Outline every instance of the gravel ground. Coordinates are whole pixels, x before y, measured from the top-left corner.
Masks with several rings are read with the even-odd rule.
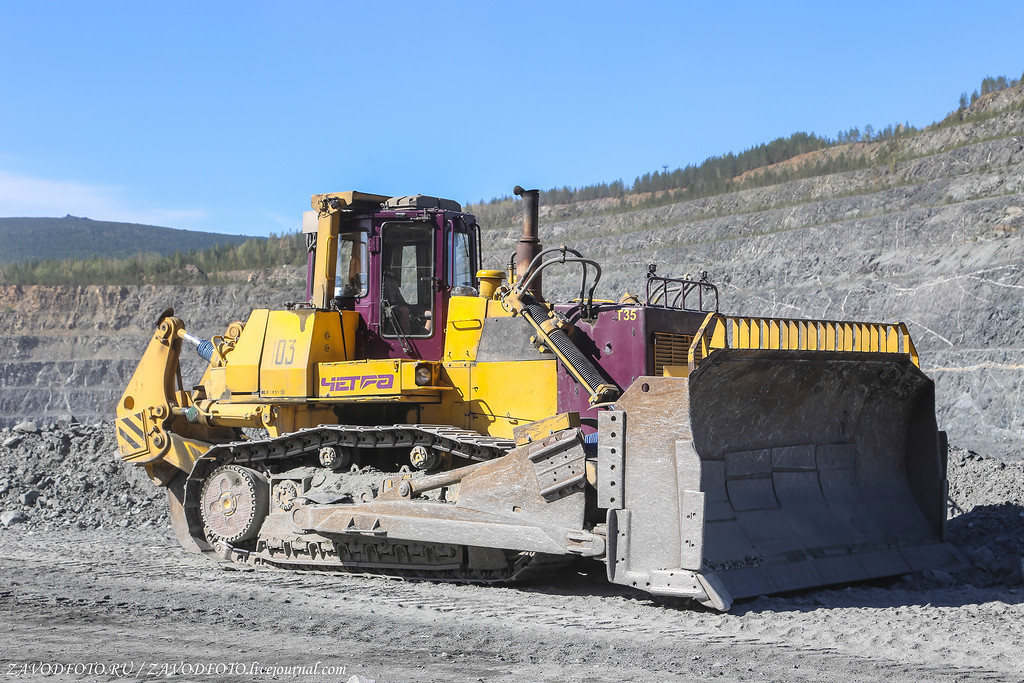
[[[134,470],[116,463],[112,424],[66,424],[0,430],[0,604],[6,622],[17,626],[0,639],[0,668],[11,680],[351,680],[355,676],[378,681],[626,681],[714,679],[728,681],[909,681],[1022,680],[1024,672],[1018,648],[1024,640],[1024,587],[1020,570],[1024,546],[1024,462],[999,460],[954,447],[950,454],[950,540],[962,550],[969,563],[958,573],[930,572],[854,586],[742,601],[724,616],[608,585],[596,565],[580,565],[538,584],[510,587],[479,587],[309,573],[220,571],[206,559],[180,551],[169,530],[162,495]]]

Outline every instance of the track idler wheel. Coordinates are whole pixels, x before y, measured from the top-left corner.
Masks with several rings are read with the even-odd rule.
[[[269,485],[267,479],[257,471],[236,465],[227,465],[215,471],[204,484],[201,497],[201,516],[213,540],[221,540],[230,544],[255,538],[269,510]]]

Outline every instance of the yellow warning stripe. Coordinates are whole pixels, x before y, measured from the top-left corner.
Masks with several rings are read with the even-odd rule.
[[[142,411],[134,414],[118,418],[117,423],[117,432],[121,453],[125,456],[130,456],[147,450],[147,443],[145,427],[145,416]]]

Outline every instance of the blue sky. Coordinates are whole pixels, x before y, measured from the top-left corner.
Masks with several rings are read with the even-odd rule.
[[[665,165],[675,168],[801,131],[834,137],[841,129],[904,122],[922,126],[942,118],[987,75],[1019,78],[1024,70],[1024,3],[574,2],[304,2],[0,2],[0,216],[81,216],[259,236],[299,228],[312,193],[353,190],[395,195],[429,193],[467,202],[509,194],[513,185],[546,188],[632,178]]]

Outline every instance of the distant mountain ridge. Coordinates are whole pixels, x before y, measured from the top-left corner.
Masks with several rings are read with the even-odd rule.
[[[107,258],[126,258],[141,254],[172,255],[176,252],[203,250],[220,245],[237,245],[259,237],[193,231],[140,224],[95,220],[67,215],[62,218],[42,218],[24,217],[0,218],[0,264],[25,262],[37,260],[102,257]]]

